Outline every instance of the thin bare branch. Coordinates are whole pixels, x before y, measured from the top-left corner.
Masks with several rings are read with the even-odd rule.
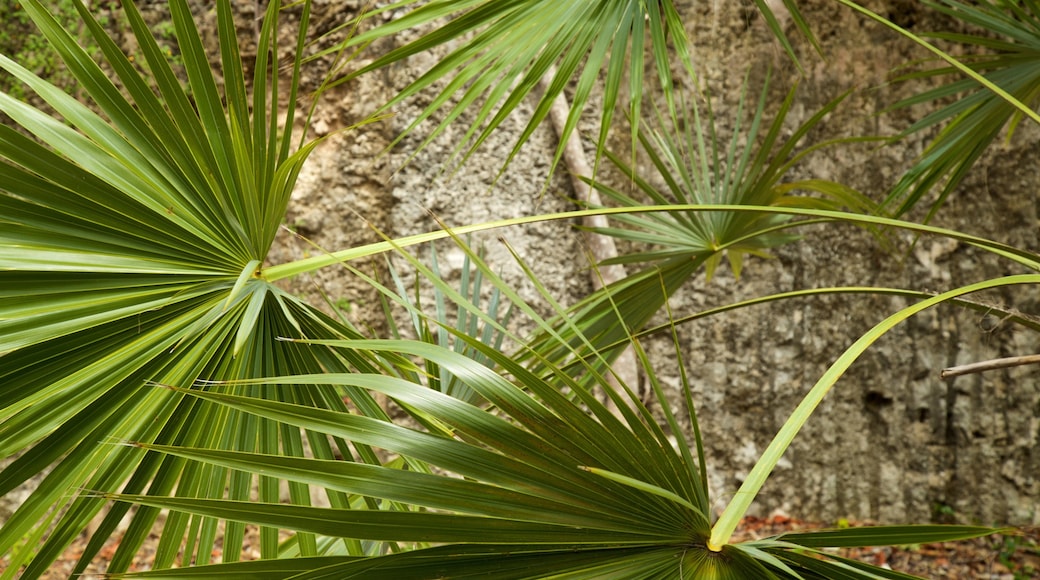
[[[951,367],[942,370],[940,376],[944,379],[958,376],[983,372],[993,370],[1040,363],[1040,354],[1028,355],[995,359]]]

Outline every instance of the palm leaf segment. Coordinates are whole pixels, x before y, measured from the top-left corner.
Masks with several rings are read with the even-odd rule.
[[[659,82],[670,96],[672,81],[669,66],[669,36],[683,63],[690,65],[684,28],[672,1],[648,2],[641,0],[605,1],[573,0],[442,0],[423,4],[401,17],[351,39],[349,44],[361,44],[412,29],[420,29],[447,17],[455,17],[413,41],[380,57],[347,78],[381,68],[421,52],[461,39],[467,39],[382,108],[388,110],[409,98],[449,77],[429,106],[411,122],[400,138],[443,109],[443,118],[425,138],[421,146],[429,144],[466,110],[476,109],[476,117],[458,143],[457,153],[463,149],[467,158],[509,114],[515,110],[554,66],[556,70],[545,94],[539,100],[532,117],[507,158],[507,164],[548,114],[551,104],[573,78],[577,83],[572,101],[573,107],[560,142],[575,129],[580,113],[588,101],[601,69],[607,72],[598,143],[602,151],[626,73],[631,111],[639,111],[644,85],[644,52],[648,43]],[[407,0],[373,11],[371,15],[417,3]],[[554,168],[562,154],[562,144],[553,161]]]
[[[331,554],[290,563],[254,562],[192,570],[197,576],[235,572],[269,578],[421,578],[491,574],[496,578],[707,578],[911,578],[905,575],[850,561],[819,549],[826,546],[864,546],[890,542],[954,540],[993,532],[987,528],[960,526],[906,526],[812,532],[725,546],[717,553],[706,549],[709,501],[702,454],[695,459],[680,431],[674,445],[643,408],[615,417],[559,368],[548,380],[533,375],[507,356],[473,338],[457,336],[503,368],[522,388],[477,362],[438,346],[409,341],[306,341],[347,350],[361,349],[411,355],[449,371],[497,409],[494,413],[410,381],[363,373],[275,377],[238,383],[256,385],[337,385],[376,390],[409,407],[440,430],[416,430],[357,415],[217,392],[193,390],[184,393],[237,411],[379,447],[439,468],[436,474],[406,471],[389,466],[197,448],[143,445],[149,449],[230,469],[253,471],[419,509],[331,509],[226,500],[117,495],[111,498],[160,508],[188,511],[222,519],[248,521],[338,538],[416,542],[419,550],[366,558]],[[134,576],[175,579],[189,572],[159,571]],[[579,406],[559,391],[561,386],[577,389]]]
[[[192,391],[192,395],[252,414],[376,446],[441,468],[438,474],[413,473],[386,467],[183,448],[162,448],[165,452],[241,469],[262,469],[271,474],[318,483],[340,491],[426,508],[418,511],[321,510],[291,506],[246,506],[227,501],[188,501],[181,507],[218,517],[241,518],[338,537],[457,544],[413,559],[416,571],[399,577],[430,577],[439,565],[454,576],[472,565],[507,571],[519,561],[527,577],[541,577],[569,566],[637,569],[640,564],[673,570],[682,546],[704,546],[708,531],[706,488],[688,452],[679,454],[650,417],[631,417],[621,423],[593,399],[586,400],[595,416],[571,402],[559,389],[572,383],[564,373],[548,381],[535,377],[505,355],[473,338],[457,336],[515,376],[515,380],[534,392],[528,393],[478,362],[438,346],[408,341],[334,341],[324,343],[345,349],[371,349],[420,357],[451,373],[500,412],[493,413],[410,381],[360,373],[272,378],[248,384],[336,384],[376,390],[413,409],[431,425],[442,425],[438,431],[420,431],[360,416],[217,393]],[[390,562],[368,563],[345,559],[339,573],[395,565]],[[172,509],[175,499],[137,496],[124,499]],[[548,560],[537,563],[535,553]]]
[[[904,132],[903,136],[948,122],[917,161],[893,188],[885,202],[898,216],[908,211],[937,186],[941,186],[928,214],[928,220],[936,213],[950,193],[959,185],[974,164],[1010,123],[1011,131],[1023,117],[1023,113],[1005,98],[982,86],[978,81],[969,78],[955,81],[899,102],[893,108],[908,106],[962,95],[951,103],[920,119]],[[925,2],[932,8],[951,17],[990,32],[986,34],[932,33],[929,37],[973,46],[988,52],[963,58],[963,63],[1021,103],[1034,108],[1040,97],[1040,3],[1030,0],[1021,3],[984,1],[969,4],[952,0],[942,0],[938,2]],[[941,67],[908,75],[903,79],[924,78],[960,72],[952,67]]]
[[[415,0],[402,0],[372,11],[371,16],[420,4],[402,16],[350,39],[348,45],[361,45],[408,30],[430,30],[415,40],[378,57],[348,78],[381,68],[432,48],[461,41],[455,49],[381,108],[386,111],[424,90],[436,87],[437,95],[407,127],[398,141],[428,119],[436,119],[436,127],[422,140],[421,148],[433,141],[466,111],[477,111],[454,153],[468,157],[534,90],[547,74],[550,78],[527,125],[507,157],[507,165],[547,115],[554,100],[574,81],[570,112],[551,167],[555,168],[562,156],[563,145],[574,130],[600,75],[604,74],[600,124],[596,140],[597,152],[603,153],[617,104],[622,103],[632,120],[633,138],[637,133],[646,82],[646,61],[652,61],[653,77],[673,109],[672,63],[677,60],[683,69],[692,70],[683,16],[677,11],[674,0],[444,0],[420,3]],[[767,1],[754,0],[770,28],[793,59],[796,54]],[[803,35],[819,50],[819,46],[793,0],[783,0],[783,7]]]
[[[75,6],[119,82],[118,88],[36,0],[21,2],[93,103],[93,111],[3,56],[0,67],[27,85],[64,119],[58,120],[0,93],[0,109],[25,132],[0,125],[0,446],[5,458],[28,449],[0,473],[0,494],[5,494],[51,465],[50,473],[0,530],[0,553],[13,554],[4,577],[39,575],[104,504],[94,496],[67,497],[69,489],[161,493],[207,496],[249,497],[250,478],[114,444],[126,440],[289,454],[302,454],[302,436],[296,431],[146,385],[147,381],[181,384],[198,378],[237,378],[372,366],[354,353],[347,359],[273,340],[278,336],[342,337],[348,331],[263,280],[263,262],[283,215],[295,178],[313,143],[295,149],[279,126],[276,35],[279,3],[271,2],[261,35],[249,99],[229,2],[217,3],[224,92],[220,92],[186,2],[169,3],[189,86],[184,88],[132,3],[126,3],[126,15],[151,75],[143,77],[79,1]],[[172,516],[155,565],[169,566],[186,536],[206,561],[213,546],[217,526],[203,519]],[[238,393],[343,409],[341,394],[328,387],[307,389],[234,388]],[[139,510],[111,567],[122,570],[151,527],[156,510]],[[127,509],[119,508],[106,519],[84,557],[87,563]],[[299,71],[297,66],[282,126],[292,128]],[[237,555],[243,526],[228,527],[225,552]],[[277,502],[278,485],[265,477],[261,495]],[[363,412],[380,413],[366,393],[355,398]],[[276,532],[265,530],[263,551],[274,554]],[[329,441],[315,439],[316,454],[333,455]],[[341,441],[340,453],[374,457]],[[296,484],[291,491],[294,500],[305,501],[306,489]],[[300,27],[306,30],[307,8]]]
[[[716,120],[709,101],[703,112],[695,99],[682,99],[678,109],[658,113],[656,128],[638,134],[641,152],[647,156],[652,172],[640,173],[621,156],[608,152],[607,157],[631,182],[636,196],[604,183],[589,182],[619,207],[637,208],[646,202],[662,206],[725,204],[729,205],[825,208],[844,206],[865,210],[873,205],[865,196],[842,184],[816,179],[782,182],[791,169],[811,153],[834,142],[825,142],[797,150],[800,141],[840,104],[845,94],[827,104],[784,139],[783,131],[787,114],[793,103],[796,87],[790,91],[767,126],[768,77],[749,115],[745,88],[737,105],[733,134],[727,144],[716,129]],[[593,231],[633,243],[639,250],[604,262],[643,266],[641,270],[600,290],[573,306],[562,320],[569,320],[559,338],[541,332],[531,343],[543,359],[559,364],[575,357],[594,361],[600,353],[608,360],[623,350],[630,334],[641,330],[679,288],[703,267],[709,280],[725,256],[738,277],[746,255],[767,256],[770,249],[795,239],[789,216],[749,212],[679,212],[618,214],[610,217],[622,227],[597,228]],[[797,190],[820,193],[822,197],[795,196],[790,193]],[[835,142],[849,142],[872,138],[847,138]]]

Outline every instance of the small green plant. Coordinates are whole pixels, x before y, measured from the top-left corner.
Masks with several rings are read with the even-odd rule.
[[[1036,577],[1038,571],[1037,567],[1040,563],[1040,545],[1034,541],[1018,535],[1006,535],[1002,537],[1001,544],[997,554],[998,561],[1006,567],[1014,576],[1015,580],[1029,580]]]
[[[933,516],[936,521],[952,522],[956,521],[956,512],[954,508],[946,503],[936,502],[933,506]]]
[[[343,313],[349,313],[353,311],[356,307],[353,301],[349,299],[341,297],[335,300],[334,304],[335,308]]]
[[[54,52],[45,38],[36,32],[32,19],[19,2],[0,2],[0,54],[7,55],[29,69],[49,79],[58,86],[68,86],[74,78],[67,71],[58,55]],[[20,99],[26,98],[31,92],[13,77],[6,75],[0,78],[0,90]],[[61,0],[54,8],[65,27],[75,31],[74,6],[72,0]]]

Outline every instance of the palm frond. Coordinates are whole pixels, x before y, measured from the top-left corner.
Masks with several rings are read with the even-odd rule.
[[[566,573],[580,579],[616,573],[647,577],[798,578],[907,578],[911,576],[844,559],[820,548],[954,540],[995,533],[994,529],[974,526],[899,526],[806,532],[723,546],[715,554],[705,544],[707,496],[696,493],[701,470],[664,437],[635,423],[600,423],[559,392],[554,381],[571,382],[563,370],[547,381],[525,372],[508,357],[469,339],[516,379],[516,385],[476,361],[436,345],[412,341],[302,341],[343,351],[372,350],[434,359],[502,412],[493,414],[410,381],[357,373],[274,377],[233,382],[241,385],[278,386],[332,384],[370,389],[384,394],[449,427],[448,432],[432,433],[350,413],[326,410],[194,388],[173,390],[269,420],[380,447],[439,468],[419,474],[385,466],[231,451],[135,444],[148,450],[240,471],[264,470],[267,474],[381,502],[394,501],[407,509],[333,509],[271,503],[259,504],[225,500],[110,494],[104,498],[236,521],[247,521],[326,536],[417,542],[417,550],[362,559],[354,557],[308,559],[298,564],[314,564],[301,578],[353,577],[426,578],[440,574],[495,573],[496,577],[542,578]],[[258,562],[233,569],[277,578],[286,577],[287,564]],[[180,571],[133,574],[137,577],[180,577]]]
[[[604,75],[600,125],[595,141],[598,153],[603,151],[619,104],[631,118],[633,135],[637,134],[641,108],[647,91],[647,69],[673,109],[673,60],[686,71],[693,71],[683,17],[672,1],[536,0],[504,2],[492,0],[442,0],[420,4],[414,0],[405,0],[369,12],[369,18],[390,10],[412,9],[402,16],[351,38],[348,45],[361,45],[408,30],[423,31],[418,38],[374,59],[372,63],[349,75],[347,79],[385,67],[432,48],[458,44],[435,65],[380,108],[387,111],[428,88],[438,93],[395,142],[438,115],[435,128],[424,135],[420,148],[427,146],[467,111],[476,113],[452,154],[467,159],[509,115],[533,92],[545,74],[556,68],[547,89],[538,99],[531,118],[502,165],[507,165],[547,115],[553,101],[571,82],[575,83],[571,109],[551,166],[559,164],[567,137],[575,130],[599,76]],[[767,2],[755,0],[773,32],[781,39],[788,54],[794,57],[793,50]],[[794,1],[784,0],[784,5],[802,32],[816,44]]]
[[[953,0],[925,3],[935,10],[979,29],[979,34],[933,33],[925,36],[981,49],[982,53],[963,58],[962,65],[982,76],[991,86],[984,85],[974,78],[959,79],[898,102],[891,108],[896,108],[953,98],[953,102],[938,109],[920,119],[903,132],[902,137],[945,123],[943,128],[916,162],[890,191],[884,205],[892,207],[895,215],[901,215],[920,203],[921,199],[938,189],[937,198],[931,202],[926,221],[931,219],[976,163],[1007,127],[1009,140],[1015,127],[1024,117],[1023,109],[1031,112],[1040,98],[1040,5],[1033,1],[1018,3],[984,1],[968,4]],[[961,73],[954,66],[945,66],[903,76],[903,80],[909,80]],[[992,87],[1002,90],[1003,94],[996,93]]]
[[[4,576],[37,577],[103,506],[102,500],[69,490],[116,491],[249,499],[252,477],[112,444],[123,440],[302,455],[302,433],[146,385],[148,381],[180,383],[198,378],[239,378],[330,369],[377,368],[362,355],[336,356],[274,340],[279,336],[343,337],[351,331],[264,280],[263,261],[281,220],[297,173],[314,143],[293,147],[279,126],[278,71],[273,69],[280,4],[271,2],[261,31],[251,99],[247,96],[230,3],[218,3],[223,93],[184,0],[169,4],[191,93],[182,84],[133,3],[126,3],[126,17],[150,71],[144,77],[79,1],[76,9],[119,84],[109,79],[84,48],[35,0],[21,3],[89,98],[90,108],[8,59],[0,57],[0,66],[47,102],[61,118],[54,118],[1,93],[0,109],[28,135],[0,126],[0,288],[0,374],[3,378],[0,441],[5,456],[22,454],[0,473],[0,493],[4,494],[53,465],[48,475],[0,530],[0,552],[12,555]],[[158,548],[156,566],[172,566],[180,549],[206,562],[217,540],[215,520],[178,515],[169,518]],[[343,392],[328,388],[267,390],[249,387],[234,392],[344,410]],[[137,511],[109,569],[122,572],[154,523],[157,510]],[[127,510],[118,508],[108,514],[86,548],[77,572],[95,555]],[[361,461],[378,462],[370,450],[314,440],[317,454],[357,454]],[[367,413],[382,417],[382,410],[364,393],[356,393],[352,404]],[[245,528],[232,525],[223,540],[229,555],[241,544]],[[260,497],[277,502],[279,484],[269,477],[260,478]],[[268,557],[277,554],[277,531],[264,529],[262,550]],[[306,502],[306,487],[290,487],[293,501]],[[279,122],[291,129],[294,113],[291,108]],[[308,6],[303,5],[300,25],[306,30]]]
[[[641,175],[620,155],[607,152],[607,156],[635,186],[642,200],[613,187],[590,179],[590,183],[620,208],[636,208],[647,202],[660,206],[733,205],[825,208],[845,205],[860,209],[872,207],[868,199],[852,189],[818,179],[783,183],[786,172],[817,147],[795,150],[801,139],[841,102],[844,96],[831,101],[785,139],[781,137],[787,114],[794,100],[795,88],[790,91],[768,127],[765,123],[769,79],[747,115],[746,89],[741,95],[736,109],[733,133],[727,144],[720,138],[710,100],[703,112],[695,97],[680,99],[680,109],[658,113],[656,130],[639,133],[638,140],[653,169]],[[586,348],[579,344],[577,334],[560,342],[544,334],[535,337],[530,344],[540,355],[559,364],[568,357],[585,358],[595,350],[609,360],[623,350],[626,328],[637,333],[659,312],[669,297],[703,267],[709,280],[725,255],[737,276],[747,255],[768,256],[768,249],[798,239],[785,231],[789,217],[775,213],[681,212],[616,214],[609,217],[621,227],[597,228],[592,231],[625,240],[646,248],[604,262],[643,265],[643,269],[587,297],[570,309],[564,317],[590,342]],[[824,193],[824,199],[790,195],[795,189]],[[619,312],[615,314],[611,303],[616,304]]]
[[[417,430],[360,415],[197,389],[175,389],[177,393],[223,405],[240,412],[369,445],[438,467],[434,473],[412,473],[384,466],[181,447],[138,445],[146,449],[248,472],[264,466],[265,473],[379,501],[394,501],[412,507],[403,511],[369,510],[332,510],[297,506],[245,504],[227,500],[111,495],[113,499],[314,533],[363,539],[450,543],[410,565],[418,567],[405,577],[424,577],[450,564],[453,573],[484,544],[481,560],[472,565],[511,567],[517,560],[496,551],[515,544],[513,552],[543,555],[564,569],[580,566],[586,572],[610,565],[634,570],[649,565],[673,570],[680,545],[702,542],[708,529],[706,494],[693,492],[700,468],[686,463],[690,455],[678,452],[663,434],[640,423],[602,423],[562,394],[554,381],[569,381],[564,373],[548,382],[525,371],[507,356],[473,338],[458,336],[515,378],[517,385],[470,358],[437,345],[415,341],[303,341],[312,348],[333,347],[344,353],[357,350],[403,354],[427,359],[451,373],[499,411],[495,414],[413,382],[380,374],[348,373],[274,377],[233,382],[239,386],[346,385],[378,391],[448,430],[440,433]],[[383,567],[405,556],[395,556],[385,563],[346,562],[337,572],[346,572],[352,564]],[[544,575],[545,567],[535,567],[528,578]],[[613,549],[615,558],[603,558],[603,548]]]
[[[457,291],[446,291],[443,287],[441,269],[435,245],[430,244],[431,263],[428,270],[408,255],[408,262],[418,267],[424,278],[434,281],[434,311],[431,316],[424,313],[419,295],[418,280],[412,298],[396,270],[391,269],[398,295],[398,303],[406,303],[414,331],[425,341],[435,343],[486,364],[491,364],[490,360],[467,345],[465,341],[453,338],[453,334],[473,337],[499,351],[508,333],[505,328],[512,316],[513,305],[503,306],[503,297],[499,288],[492,288],[487,297],[487,304],[482,306],[483,275],[479,268],[474,268],[470,256],[463,254]],[[425,369],[428,375],[435,378],[431,387],[464,401],[475,402],[476,394],[449,372],[435,365]],[[450,308],[455,310],[453,323],[449,312]],[[477,254],[478,259],[483,259],[483,248]],[[399,255],[407,256],[403,250],[398,250]],[[499,313],[504,306],[505,312]]]

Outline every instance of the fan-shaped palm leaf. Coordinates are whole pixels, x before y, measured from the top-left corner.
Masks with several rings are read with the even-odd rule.
[[[261,32],[251,98],[247,97],[230,2],[217,3],[224,91],[220,90],[185,1],[169,4],[191,93],[186,92],[134,5],[126,2],[126,15],[151,75],[143,77],[79,1],[75,6],[119,82],[118,87],[38,2],[26,0],[22,5],[90,98],[92,110],[12,61],[0,56],[0,67],[38,94],[63,118],[56,119],[1,93],[0,110],[34,138],[0,125],[0,446],[3,456],[22,454],[0,473],[0,495],[50,469],[48,474],[0,530],[0,553],[11,554],[4,577],[37,577],[103,506],[97,499],[69,492],[79,489],[216,497],[249,498],[251,477],[110,444],[127,440],[300,455],[304,444],[300,432],[145,385],[146,380],[181,383],[200,376],[234,378],[352,368],[375,369],[363,356],[338,357],[274,340],[277,336],[343,337],[351,331],[264,280],[264,260],[281,220],[299,168],[315,143],[292,147],[289,134],[278,129],[279,94],[290,95],[282,126],[293,127],[299,60],[288,88],[279,85],[276,67],[279,2],[270,3]],[[167,519],[155,566],[170,566],[187,539],[186,557],[207,561],[215,541],[216,522],[179,515]],[[249,387],[237,393],[344,410],[343,393],[326,387],[272,391]],[[139,510],[110,567],[122,571],[152,526],[156,510]],[[79,570],[92,558],[127,510],[117,508],[104,520],[84,554]],[[242,525],[227,528],[223,548],[233,558],[242,542]],[[271,478],[261,478],[260,497],[276,502],[279,488]],[[361,391],[353,403],[368,414],[383,412]],[[376,461],[367,448],[350,449],[340,440],[338,453]],[[275,530],[263,530],[263,553],[274,555],[277,537]],[[333,443],[312,440],[315,455],[333,456]],[[304,4],[297,55],[302,47],[309,9]],[[293,501],[306,501],[306,488],[292,485]]]
[[[650,203],[658,205],[716,204],[793,207],[832,207],[840,203],[860,209],[870,208],[869,200],[848,187],[818,179],[781,183],[792,166],[827,142],[795,151],[801,139],[843,100],[843,95],[825,106],[796,129],[789,138],[782,139],[782,130],[796,91],[792,89],[767,127],[765,123],[768,88],[768,78],[746,122],[746,92],[740,95],[732,137],[726,144],[716,130],[716,121],[709,102],[703,115],[696,99],[682,99],[680,108],[658,115],[654,132],[642,131],[637,138],[653,172],[641,175],[620,156],[607,152],[608,157]],[[645,265],[643,269],[587,297],[570,309],[564,319],[582,332],[560,342],[546,335],[537,336],[531,343],[540,355],[559,364],[584,340],[590,341],[586,350],[578,349],[576,356],[585,357],[595,351],[609,360],[621,351],[626,333],[639,331],[661,309],[668,297],[703,267],[709,280],[724,255],[728,257],[735,275],[739,275],[745,255],[767,256],[770,248],[796,239],[782,228],[789,215],[715,211],[617,214],[609,217],[627,228],[598,228],[593,231],[650,247],[604,262]],[[606,197],[622,207],[635,208],[645,202],[603,183],[591,182]],[[793,196],[788,193],[797,189],[824,193],[827,199]],[[574,331],[563,328],[564,337]]]
[[[334,384],[376,390],[448,428],[438,433],[406,428],[358,415],[194,389],[178,391],[246,413],[375,446],[440,467],[434,474],[412,473],[381,466],[227,451],[146,445],[148,449],[237,470],[263,470],[272,475],[348,493],[418,507],[406,511],[325,509],[289,505],[245,503],[225,500],[116,495],[117,500],[340,537],[418,542],[420,550],[365,559],[347,556],[299,562],[315,566],[302,578],[422,578],[490,573],[505,578],[573,577],[720,578],[905,578],[909,576],[842,559],[819,548],[967,538],[994,532],[987,527],[913,526],[811,532],[709,549],[706,536],[710,503],[701,458],[695,460],[681,431],[675,447],[641,407],[619,420],[587,394],[578,404],[561,394],[560,386],[577,387],[567,372],[557,368],[549,378],[535,377],[506,356],[472,338],[458,335],[510,373],[515,384],[477,362],[433,344],[404,341],[306,341],[348,350],[361,349],[417,356],[451,372],[500,411],[494,414],[410,381],[360,373],[278,377],[238,382],[253,385]],[[280,578],[291,576],[259,561],[236,568]],[[180,571],[138,574],[142,577],[181,577]],[[426,548],[428,542],[448,544]]]
[[[404,0],[369,12],[369,17],[418,5],[402,16],[348,40],[349,45],[358,45],[413,29],[423,31],[419,38],[380,56],[348,78],[387,66],[435,47],[461,40],[458,46],[381,108],[386,111],[422,91],[437,86],[438,95],[407,128],[399,139],[442,110],[443,118],[425,135],[421,147],[430,143],[466,110],[477,112],[456,149],[467,157],[516,109],[555,65],[556,71],[544,94],[540,97],[530,120],[504,162],[508,163],[548,114],[552,103],[571,81],[576,81],[571,110],[552,165],[559,163],[564,143],[575,128],[602,70],[605,76],[597,151],[603,150],[617,104],[624,99],[636,134],[645,87],[644,59],[653,60],[652,75],[670,103],[673,89],[673,61],[692,71],[683,16],[678,13],[673,0],[515,0],[440,0],[426,3]],[[766,0],[755,0],[770,27],[793,58],[794,52]],[[815,44],[812,34],[793,0],[782,3],[800,29]]]

